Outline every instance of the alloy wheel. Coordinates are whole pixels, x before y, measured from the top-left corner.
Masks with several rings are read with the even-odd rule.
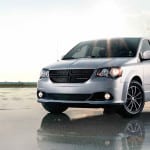
[[[128,91],[127,98],[126,102],[124,106],[127,112],[134,115],[134,114],[138,114],[141,110],[143,107],[144,96],[143,91],[141,87],[141,85],[140,87],[138,82],[138,84],[135,82],[133,82],[129,87]]]

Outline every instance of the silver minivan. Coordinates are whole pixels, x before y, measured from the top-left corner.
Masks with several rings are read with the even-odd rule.
[[[52,113],[60,113],[64,111],[69,107],[104,108],[105,112],[109,112],[111,110],[115,111],[125,117],[132,117],[140,114],[144,107],[144,102],[150,100],[150,43],[149,39],[145,38],[136,37],[128,38],[120,38],[104,39],[88,41],[81,42],[74,47],[63,57],[61,61],[43,68],[41,72],[39,80],[37,86],[37,94],[38,100],[46,110]]]

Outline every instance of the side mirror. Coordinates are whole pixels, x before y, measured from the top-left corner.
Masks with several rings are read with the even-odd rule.
[[[141,56],[142,60],[150,60],[150,50],[146,50],[146,52],[145,50]]]

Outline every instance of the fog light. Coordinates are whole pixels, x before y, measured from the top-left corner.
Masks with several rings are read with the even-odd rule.
[[[38,93],[39,98],[42,98],[43,97],[43,93],[41,92]]]
[[[109,93],[105,93],[104,98],[107,100],[109,100],[111,96]]]

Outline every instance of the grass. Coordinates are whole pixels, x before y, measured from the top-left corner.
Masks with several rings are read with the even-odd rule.
[[[37,87],[37,83],[35,82],[0,82],[0,88],[33,88]]]

